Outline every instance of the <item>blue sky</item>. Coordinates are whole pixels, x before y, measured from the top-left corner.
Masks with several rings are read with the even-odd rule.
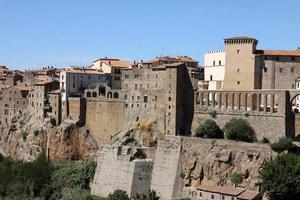
[[[294,49],[300,46],[300,22],[299,18],[300,6],[300,0],[150,0],[37,0],[0,0],[0,65],[6,65],[12,68],[35,68],[50,65],[58,66],[81,65],[87,65],[97,58],[104,56],[135,60],[146,60],[158,55],[178,55],[183,54],[188,55],[202,62],[204,51],[222,49],[224,38],[237,35],[245,35],[252,36],[258,39],[260,48],[269,49]]]

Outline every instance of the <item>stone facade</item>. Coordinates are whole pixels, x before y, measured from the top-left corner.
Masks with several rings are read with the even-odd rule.
[[[264,137],[268,139],[272,142],[278,141],[279,138],[289,136],[293,137],[294,129],[294,120],[293,115],[288,97],[290,96],[288,91],[263,90],[241,91],[222,91],[216,91],[198,92],[196,96],[195,105],[195,112],[192,128],[194,132],[200,124],[206,120],[204,119],[213,119],[222,128],[231,118],[243,118],[247,120],[253,128],[256,134],[257,139],[260,140]]]
[[[106,197],[116,189],[120,189],[126,191],[130,197],[135,197],[136,194],[141,194],[146,193],[150,190],[151,175],[153,167],[153,161],[150,159],[137,159],[133,158],[134,149],[126,147],[118,147],[106,145],[103,149],[98,155],[97,166],[96,173],[93,181],[91,185],[91,193],[95,195]]]

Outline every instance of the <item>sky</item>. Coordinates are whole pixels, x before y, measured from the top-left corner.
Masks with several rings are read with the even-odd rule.
[[[300,0],[0,0],[0,65],[5,65],[13,69],[29,69],[49,66],[64,67],[74,65],[89,65],[94,60],[103,56],[133,60],[145,60],[162,55],[187,55],[197,60],[202,64],[204,52],[212,50],[220,50],[224,48],[223,39],[228,37],[240,35],[254,37],[259,40],[258,47],[264,49],[295,49],[300,46]]]

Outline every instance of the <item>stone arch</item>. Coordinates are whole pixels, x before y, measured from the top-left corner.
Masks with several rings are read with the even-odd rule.
[[[97,92],[92,92],[92,97],[95,98],[97,97]]]
[[[119,98],[119,93],[118,92],[114,92],[113,97],[115,98]]]
[[[108,92],[107,94],[107,98],[112,98],[112,92]]]
[[[99,96],[106,96],[106,88],[104,86],[100,85],[98,89],[99,91],[98,90]]]
[[[91,97],[91,92],[87,92],[86,96],[89,97]]]

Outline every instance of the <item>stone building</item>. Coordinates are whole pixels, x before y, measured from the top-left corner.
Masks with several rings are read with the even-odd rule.
[[[222,89],[225,72],[225,52],[226,51],[223,50],[219,51],[214,51],[206,52],[204,55],[204,81],[206,81],[201,83],[206,83],[208,91],[209,90],[218,90]]]
[[[20,114],[25,110],[23,109],[27,109],[28,103],[28,98],[27,98],[29,91],[31,88],[30,87],[26,87],[10,86],[10,87],[0,90],[0,126],[3,127],[7,127],[10,123],[11,119],[17,114]]]
[[[48,78],[48,79],[41,80],[35,83],[32,90],[30,91],[29,96],[29,108],[30,112],[35,114],[34,115],[35,119],[41,123],[42,123],[47,116],[47,113],[51,113],[52,111],[52,106],[54,106],[53,109],[54,114],[55,112],[55,107],[58,106],[58,105],[55,106],[55,103],[58,103],[53,100],[52,95],[49,95],[46,93],[59,89],[59,82]],[[58,121],[55,122],[58,123],[60,114],[58,111],[56,114],[57,117],[55,117]],[[49,100],[51,100],[51,103],[53,103],[53,105],[51,105]]]
[[[117,59],[113,58],[109,58],[105,57],[106,58],[101,58],[94,61],[92,65],[89,67],[92,69],[96,69],[101,71],[106,74],[110,74],[111,76],[111,87],[114,89],[121,89],[121,69],[130,69],[132,64],[134,64],[130,61]]]
[[[69,113],[68,104],[68,98],[71,97],[82,97],[84,93],[84,89],[86,89],[90,84],[100,82],[104,83],[109,82],[111,76],[107,75],[106,75],[102,72],[98,70],[93,69],[81,68],[72,68],[70,67],[60,72],[60,86],[61,90],[62,106],[62,119],[68,118],[67,117]]]
[[[138,122],[141,124],[155,125],[159,131],[163,133],[177,135],[175,134],[185,135],[189,134],[190,128],[190,123],[192,119],[193,105],[193,89],[192,80],[189,75],[188,66],[184,63],[179,62],[169,63],[161,63],[159,66],[156,60],[154,60],[135,65],[134,65],[132,69],[122,69],[122,92],[124,93],[125,109],[125,116],[124,118],[131,122]]]
[[[121,90],[113,89],[106,84],[96,83],[97,84],[92,84],[85,90],[86,108],[86,126],[97,141],[99,143],[110,143],[112,136],[118,133],[123,129],[125,122],[124,114],[125,110],[124,96]]]
[[[217,81],[222,82],[222,77],[224,76],[222,87],[208,87],[208,89],[240,90],[263,89],[292,89],[296,88],[296,83],[300,75],[300,49],[292,50],[263,50],[257,48],[258,41],[254,38],[241,36],[243,37],[233,37],[224,39],[225,46],[225,50],[220,52],[209,52],[205,54],[205,67],[205,80],[213,84],[212,81]]]

